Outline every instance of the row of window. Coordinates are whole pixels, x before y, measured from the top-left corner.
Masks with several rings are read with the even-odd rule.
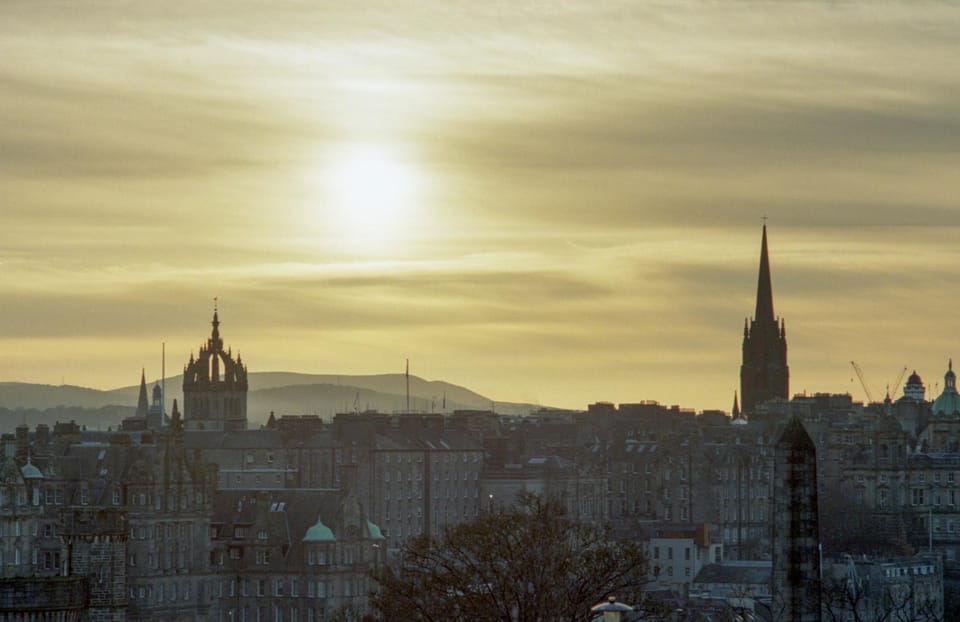
[[[304,615],[298,607],[291,606],[284,617],[285,608],[278,606],[274,606],[272,619],[268,617],[265,606],[251,608],[245,606],[236,611],[232,608],[224,611],[221,617],[221,622],[324,622],[327,618],[323,607],[307,607]]]
[[[302,585],[306,585],[306,597],[311,598],[330,598],[336,595],[335,587],[339,584],[341,595],[347,597],[365,595],[365,580],[361,578],[343,578],[337,582],[331,579],[289,579],[279,578],[274,580],[262,579],[237,579],[218,582],[217,596],[221,598],[225,596],[230,597],[240,596],[245,597],[285,597],[300,598],[303,592]]]
[[[145,540],[152,537],[153,540],[170,539],[176,539],[181,542],[182,546],[186,546],[187,542],[192,539],[193,533],[193,523],[185,522],[178,523],[174,522],[166,522],[162,523],[155,523],[152,529],[146,525],[131,526],[130,531],[130,540]]]
[[[146,557],[146,567],[150,569],[157,570],[161,569],[161,560],[163,563],[163,568],[167,570],[175,568],[180,569],[188,569],[189,557],[183,549],[177,553],[175,558],[173,552],[169,551],[160,554],[148,553]],[[142,560],[142,555],[138,556],[137,552],[131,552],[128,559],[130,567],[136,567]]]
[[[933,472],[931,480],[934,484],[944,483],[951,484],[955,482],[955,473],[951,471],[944,474],[940,472]],[[918,473],[914,473],[912,478],[915,483],[927,483],[927,474],[923,472]],[[882,483],[887,483],[890,479],[889,474],[881,472],[877,474],[878,481]],[[867,476],[863,473],[857,473],[855,479],[857,483],[864,483]],[[909,477],[910,473],[901,473],[893,479],[904,479]]]
[[[189,581],[185,581],[180,584],[176,582],[157,582],[150,584],[135,586],[131,585],[129,589],[129,596],[131,600],[149,601],[158,603],[167,602],[173,602],[179,600],[186,601],[190,599],[191,593],[191,585]]]

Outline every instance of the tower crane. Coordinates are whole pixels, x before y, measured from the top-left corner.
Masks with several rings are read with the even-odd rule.
[[[869,401],[870,403],[874,403],[875,401],[865,381],[862,370],[859,366],[855,361],[851,361],[851,364]]]
[[[897,391],[899,388],[906,373],[908,368],[904,366],[896,380],[894,384],[894,388],[893,389],[891,394],[890,392],[891,397],[895,396]]]
[[[876,402],[867,384],[862,370],[858,364],[854,361],[850,361],[851,365],[856,374],[863,389],[870,403],[874,403]],[[905,366],[899,373],[893,385],[892,392],[890,389],[890,384],[887,385],[887,396],[892,398],[895,395],[901,384],[908,368]]]

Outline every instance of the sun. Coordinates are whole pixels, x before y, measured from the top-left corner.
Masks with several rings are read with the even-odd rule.
[[[325,170],[324,181],[326,208],[324,212],[332,218],[336,233],[344,244],[358,251],[376,251],[401,240],[409,232],[417,205],[419,185],[418,171],[396,151],[383,146],[350,143],[331,152]]]

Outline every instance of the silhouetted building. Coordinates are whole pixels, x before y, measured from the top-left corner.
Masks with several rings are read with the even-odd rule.
[[[196,359],[191,355],[189,363],[185,366],[183,379],[184,413],[185,426],[187,430],[221,430],[225,431],[244,430],[247,426],[247,371],[239,356],[234,360],[230,351],[224,351],[219,329],[220,323],[215,309],[212,324],[213,328],[211,336],[201,348]]]
[[[771,592],[773,596],[772,610],[774,619],[786,622],[820,622],[821,616],[819,529],[816,454],[816,448],[799,417],[794,416],[789,421],[774,449],[774,484],[772,526],[772,560],[773,566]]]
[[[762,242],[755,314],[751,321],[745,320],[741,375],[741,390],[740,395],[742,412],[749,416],[754,415],[756,406],[773,398],[788,399],[789,375],[784,321],[774,315],[773,300],[766,228],[764,224]]]

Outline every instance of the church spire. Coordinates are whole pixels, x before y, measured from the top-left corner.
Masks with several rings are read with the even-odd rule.
[[[763,322],[768,320],[772,325],[775,321],[770,268],[768,253],[767,234],[766,224],[763,224],[762,243],[758,281],[756,306],[754,319],[758,322]]]
[[[735,419],[739,418],[741,414],[738,397],[737,391],[735,391],[733,403],[732,413],[732,417]]]
[[[135,415],[137,417],[145,418],[147,416],[149,407],[147,391],[145,379],[145,369],[142,368],[141,380],[137,407]]]
[[[787,349],[785,331],[785,322],[776,318],[774,314],[766,222],[763,227],[755,316],[744,329],[743,360],[741,367],[741,388],[739,396],[742,414],[748,417],[757,415],[757,406],[773,398],[788,399],[789,385],[789,369],[787,363]]]

